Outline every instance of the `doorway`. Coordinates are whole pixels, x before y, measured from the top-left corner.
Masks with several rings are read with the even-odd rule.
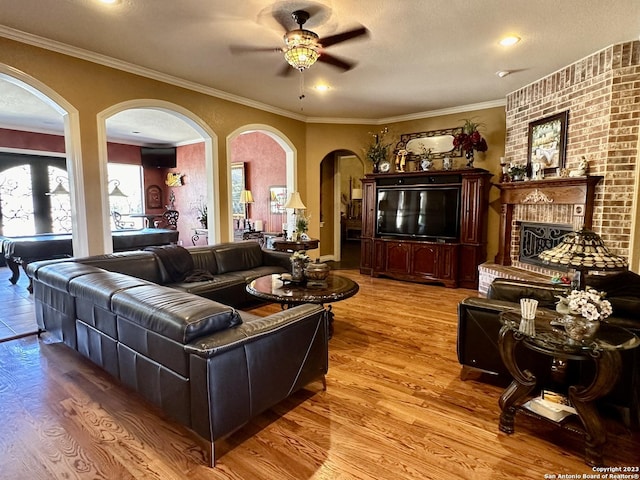
[[[353,269],[358,268],[360,263],[360,237],[362,221],[362,187],[361,180],[364,176],[365,171],[363,162],[351,151],[342,150],[332,152],[325,157],[321,163],[321,245],[327,245],[321,253],[324,258],[336,261],[335,267]]]

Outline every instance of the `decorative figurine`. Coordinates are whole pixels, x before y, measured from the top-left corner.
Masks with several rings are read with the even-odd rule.
[[[586,157],[582,156],[577,169],[569,171],[569,177],[579,177],[586,176],[588,171],[588,161]]]

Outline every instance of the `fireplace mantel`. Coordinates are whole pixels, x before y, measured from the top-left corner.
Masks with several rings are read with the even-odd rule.
[[[591,226],[596,185],[602,180],[603,176],[587,176],[585,177],[556,177],[548,179],[532,181],[510,182],[494,184],[501,190],[500,198],[501,204],[499,250],[494,262],[503,265],[511,265],[510,248],[512,238],[514,205],[521,205],[570,204],[574,205],[574,216],[580,218],[582,224],[588,228]]]

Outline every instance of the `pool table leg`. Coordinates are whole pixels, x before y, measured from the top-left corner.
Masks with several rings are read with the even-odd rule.
[[[15,285],[20,277],[19,264],[14,261],[13,259],[8,258],[4,259],[6,260],[7,265],[12,273],[12,275],[10,279],[9,279],[11,283]]]

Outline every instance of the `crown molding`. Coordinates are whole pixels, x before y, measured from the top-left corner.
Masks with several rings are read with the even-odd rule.
[[[83,49],[11,28],[0,24],[0,36],[23,43],[77,58],[158,81],[176,86],[260,110],[305,122],[307,117],[276,107],[235,95],[219,90],[143,67]]]
[[[379,125],[404,122],[439,116],[466,112],[502,106],[506,106],[506,99],[502,99],[473,104],[378,119],[348,118],[320,117],[308,117],[277,107],[229,93],[133,64],[73,46],[28,33],[2,25],[0,25],[0,36],[23,43],[80,59],[183,88],[210,96],[306,123],[323,124],[338,124]]]

